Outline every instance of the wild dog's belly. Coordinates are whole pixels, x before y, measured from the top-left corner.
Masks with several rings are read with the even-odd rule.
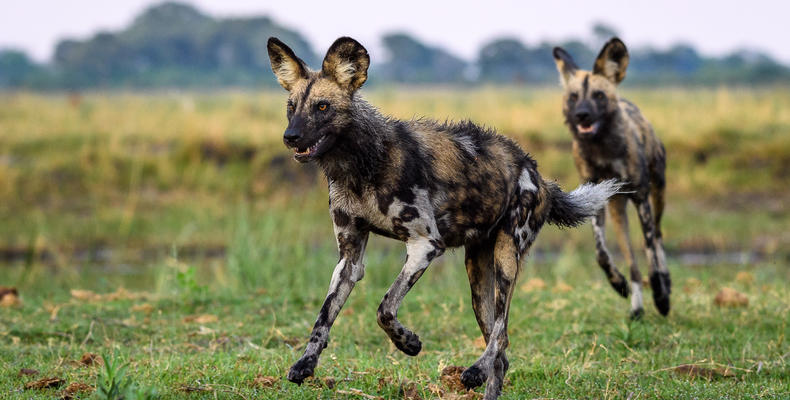
[[[473,185],[461,188],[449,189],[436,198],[441,200],[436,207],[436,224],[441,236],[447,247],[456,247],[486,239],[507,209],[509,196],[508,185]]]

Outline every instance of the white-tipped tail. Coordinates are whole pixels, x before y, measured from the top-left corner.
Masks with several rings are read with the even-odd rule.
[[[552,208],[549,214],[548,222],[558,225],[571,227],[579,225],[587,219],[597,214],[599,210],[605,206],[609,198],[615,194],[622,188],[623,184],[613,179],[596,184],[587,183],[580,186],[568,194],[563,192],[556,186],[552,187],[551,193],[552,197]]]

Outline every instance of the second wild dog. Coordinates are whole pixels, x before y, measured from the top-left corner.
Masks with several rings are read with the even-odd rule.
[[[654,302],[659,312],[666,316],[670,309],[671,279],[666,263],[660,224],[664,208],[666,155],[664,147],[648,121],[634,104],[618,96],[617,86],[625,78],[629,57],[625,44],[619,38],[612,38],[603,48],[595,61],[592,71],[581,70],[566,51],[558,47],[554,48],[553,54],[564,90],[563,109],[566,124],[573,135],[573,153],[575,164],[583,182],[593,183],[616,179],[624,183],[623,192],[613,197],[608,204],[609,215],[615,223],[618,243],[630,269],[630,286],[614,264],[605,244],[605,209],[592,218],[598,262],[614,289],[624,297],[631,295],[631,317],[637,319],[643,315],[642,279],[630,244],[626,207],[629,200],[635,204],[642,229],[649,269],[649,276]]]

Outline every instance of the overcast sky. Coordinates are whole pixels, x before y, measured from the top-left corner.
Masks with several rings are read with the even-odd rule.
[[[790,1],[672,0],[646,1],[606,0],[586,1],[569,0],[555,1],[490,1],[478,2],[414,0],[381,1],[231,0],[191,0],[193,5],[214,16],[271,15],[276,21],[303,33],[319,53],[323,53],[335,38],[344,35],[352,36],[368,47],[375,59],[381,34],[397,30],[411,32],[425,42],[441,46],[469,60],[473,59],[481,44],[495,37],[506,35],[534,44],[544,39],[589,38],[590,27],[597,20],[616,27],[627,44],[633,46],[648,44],[665,47],[681,41],[693,44],[706,55],[720,55],[738,48],[747,47],[765,51],[790,65]],[[0,46],[25,49],[38,61],[49,60],[56,42],[64,37],[85,38],[99,30],[116,30],[125,26],[146,7],[160,1],[146,0],[0,0]]]

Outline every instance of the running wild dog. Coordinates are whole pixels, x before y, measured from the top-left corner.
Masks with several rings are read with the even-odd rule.
[[[283,42],[271,37],[267,43],[272,68],[280,84],[290,92],[287,104],[288,126],[284,133],[284,144],[295,151],[294,160],[304,163],[314,161],[322,168],[329,184],[329,205],[339,254],[326,297],[313,328],[303,356],[291,367],[287,379],[298,384],[313,374],[321,351],[327,346],[329,330],[354,286],[364,275],[363,255],[370,232],[405,242],[407,254],[405,265],[383,298],[377,312],[378,323],[398,349],[414,357],[423,348],[418,336],[399,322],[397,316],[401,302],[432,261],[450,247],[465,246],[466,268],[471,285],[473,309],[488,346],[478,360],[462,374],[462,381],[469,389],[487,382],[485,399],[498,398],[508,364],[505,352],[508,345],[507,318],[520,263],[545,221],[562,226],[575,226],[597,213],[621,186],[613,181],[584,185],[567,195],[554,183],[544,181],[536,170],[536,163],[511,140],[469,122],[440,123],[425,119],[402,121],[387,117],[362,99],[356,91],[365,83],[370,60],[366,49],[355,40],[343,36],[329,48],[320,71],[312,71]]]
[[[584,182],[591,183],[614,179],[624,182],[623,192],[611,198],[608,204],[609,214],[614,221],[619,246],[630,268],[631,317],[637,319],[643,315],[642,279],[634,257],[629,237],[626,205],[629,200],[635,204],[641,224],[649,268],[649,276],[655,304],[660,313],[666,316],[670,309],[671,282],[665,259],[660,223],[664,207],[665,177],[665,149],[649,123],[634,104],[618,96],[617,85],[625,78],[629,57],[626,47],[620,39],[612,38],[602,49],[596,60],[592,72],[580,70],[568,53],[560,47],[554,48],[553,54],[564,90],[563,111],[566,123],[573,136],[573,154],[576,167]],[[592,218],[597,254],[597,261],[606,274],[612,287],[625,298],[629,296],[629,287],[624,277],[613,264],[605,243],[605,209]]]

